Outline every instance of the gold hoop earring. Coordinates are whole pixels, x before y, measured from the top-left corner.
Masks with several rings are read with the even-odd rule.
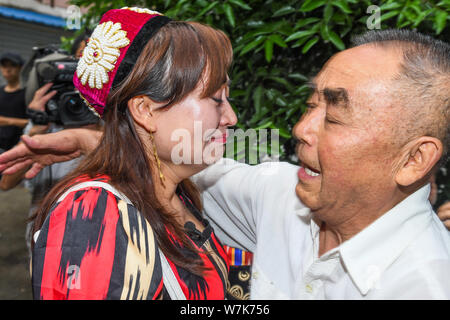
[[[154,143],[154,137],[152,133],[150,133],[150,138],[152,145],[154,158],[158,168],[160,180],[164,187],[165,186],[164,184],[165,178],[161,170],[161,163],[157,153],[155,141]]]

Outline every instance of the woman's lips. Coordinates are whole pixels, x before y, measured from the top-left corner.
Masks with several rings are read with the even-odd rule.
[[[223,144],[227,142],[227,139],[228,135],[229,134],[225,133],[221,136],[217,137],[213,137],[209,140],[211,140],[211,142],[222,143],[223,143]]]

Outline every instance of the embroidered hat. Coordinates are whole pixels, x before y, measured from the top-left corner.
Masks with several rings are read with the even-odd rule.
[[[89,39],[77,66],[73,79],[74,85],[79,91],[80,95],[88,106],[97,116],[102,117],[105,109],[108,95],[111,89],[121,83],[131,71],[145,44],[161,27],[168,23],[170,19],[157,12],[147,9],[132,7],[110,10],[103,15],[98,26],[94,30]]]

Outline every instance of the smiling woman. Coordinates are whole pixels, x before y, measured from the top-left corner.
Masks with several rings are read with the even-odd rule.
[[[232,50],[229,40],[224,33],[199,23],[174,21],[148,9],[124,8],[109,11],[103,16],[85,50],[74,78],[74,83],[91,109],[105,120],[104,131],[99,144],[84,160],[77,169],[52,189],[37,212],[34,224],[35,240],[33,254],[33,292],[36,299],[170,299],[172,296],[163,273],[159,252],[163,253],[183,295],[188,299],[223,299],[225,295],[228,269],[225,252],[208,222],[202,218],[200,196],[188,177],[208,166],[203,162],[197,165],[185,164],[174,165],[170,156],[173,143],[170,139],[173,130],[183,128],[193,134],[194,122],[200,122],[205,130],[214,129],[222,135],[228,126],[236,124],[236,117],[228,102],[227,72],[232,60]],[[215,140],[200,141],[202,149]]]

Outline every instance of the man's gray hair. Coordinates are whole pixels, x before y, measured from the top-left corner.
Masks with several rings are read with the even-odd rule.
[[[442,166],[447,162],[450,146],[450,44],[414,31],[403,29],[391,29],[389,30],[375,30],[356,36],[351,40],[354,46],[369,44],[387,48],[399,48],[403,54],[403,60],[401,64],[400,74],[394,77],[393,94],[404,106],[411,109],[413,116],[407,128],[409,138],[414,136],[425,135],[433,136],[441,140],[444,146],[444,153],[437,166]]]

